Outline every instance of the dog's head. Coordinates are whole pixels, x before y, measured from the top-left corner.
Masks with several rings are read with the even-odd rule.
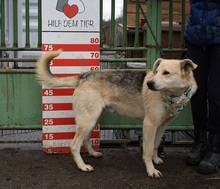
[[[168,91],[172,92],[172,90],[182,89],[183,88],[188,87],[189,84],[191,80],[195,81],[194,80],[192,72],[197,66],[197,65],[193,63],[190,59],[179,60],[171,59],[164,59],[160,58],[155,61],[155,62],[153,66],[153,73],[154,75],[147,83],[149,89],[155,91]]]

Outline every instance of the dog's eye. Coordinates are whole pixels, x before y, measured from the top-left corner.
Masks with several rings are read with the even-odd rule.
[[[164,70],[163,75],[169,75],[171,73],[167,71],[165,71]]]

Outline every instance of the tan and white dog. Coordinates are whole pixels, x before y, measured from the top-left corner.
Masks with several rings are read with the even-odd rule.
[[[38,62],[36,71],[38,79],[44,84],[53,87],[75,87],[73,101],[77,127],[75,136],[70,146],[71,151],[73,158],[79,169],[90,172],[95,169],[91,166],[85,164],[80,154],[80,148],[83,144],[90,155],[96,157],[102,157],[102,153],[94,151],[90,143],[90,135],[101,115],[104,109],[108,109],[119,114],[143,120],[143,157],[146,167],[148,176],[158,178],[162,177],[162,173],[156,169],[153,164],[162,164],[163,160],[158,156],[157,151],[163,134],[168,123],[178,115],[185,106],[197,89],[197,86],[192,72],[197,66],[190,59],[181,60],[157,59],[153,66],[153,70],[149,71],[127,70],[102,70],[86,72],[78,76],[60,78],[54,77],[50,71],[50,61],[61,53],[59,51],[45,53]]]

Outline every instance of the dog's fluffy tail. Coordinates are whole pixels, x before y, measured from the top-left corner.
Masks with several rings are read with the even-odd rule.
[[[36,72],[38,80],[43,84],[47,85],[51,87],[76,87],[78,84],[78,76],[66,77],[60,78],[56,77],[51,73],[50,68],[50,61],[54,58],[58,56],[61,52],[61,50],[57,50],[59,51],[51,51],[44,54],[40,59],[37,64]]]

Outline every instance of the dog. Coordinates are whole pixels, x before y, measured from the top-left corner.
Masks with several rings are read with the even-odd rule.
[[[98,121],[104,109],[108,109],[112,112],[116,112],[122,115],[143,120],[143,159],[146,166],[147,173],[149,177],[160,178],[163,176],[159,170],[155,169],[154,164],[162,164],[163,160],[158,155],[157,150],[160,144],[164,132],[169,122],[174,119],[185,106],[197,89],[197,85],[193,75],[193,70],[198,66],[188,59],[180,60],[159,58],[155,62],[152,70],[147,71],[135,70],[110,70],[99,70],[86,72],[77,76],[58,78],[53,75],[50,71],[50,61],[61,53],[61,51],[51,51],[43,55],[40,59],[37,64],[36,72],[38,80],[43,84],[53,87],[75,87],[73,100],[75,116],[77,125],[75,137],[71,143],[70,148],[74,160],[80,170],[90,172],[94,170],[92,166],[85,164],[80,154],[80,148],[83,144],[90,155],[94,157],[102,157],[102,153],[94,151],[90,143],[90,137],[91,133]]]

